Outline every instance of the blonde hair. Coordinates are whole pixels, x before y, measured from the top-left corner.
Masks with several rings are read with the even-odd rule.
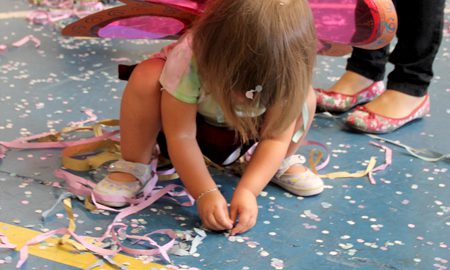
[[[228,123],[236,130],[243,142],[253,139],[272,137],[283,131],[300,116],[307,92],[311,84],[312,74],[315,59],[316,43],[315,31],[312,15],[306,0],[211,0],[204,14],[193,27],[193,51],[203,89],[213,96],[220,106]],[[239,103],[241,111],[251,113],[255,107],[263,106],[272,112],[269,120],[262,117],[242,117],[235,112],[235,104]],[[245,98],[245,93],[259,85],[264,89],[256,94],[253,99]],[[244,97],[237,102],[236,96]]]

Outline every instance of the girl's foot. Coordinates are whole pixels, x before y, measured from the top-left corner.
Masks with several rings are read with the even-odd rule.
[[[277,174],[271,181],[288,191],[296,195],[301,196],[311,196],[319,194],[324,190],[324,184],[321,178],[302,165],[305,161],[303,156],[298,155],[293,155],[286,158],[283,162]]]
[[[150,180],[152,176],[151,166],[147,164],[129,162],[124,160],[120,160],[111,164],[108,170],[109,174],[94,187],[93,194],[97,202],[114,207],[122,207],[128,205],[132,199],[134,199],[138,193],[140,193]]]
[[[346,71],[340,79],[328,90],[319,89],[315,89],[317,94],[317,107],[323,110],[333,112],[344,112],[349,110],[357,105],[370,101],[384,92],[385,88],[382,81],[375,82],[358,74],[351,71]]]
[[[363,106],[357,108],[349,114],[345,120],[346,124],[352,128],[365,132],[372,133],[385,133],[394,131],[407,123],[415,119],[421,118],[429,112],[430,107],[429,96],[417,97],[393,90],[387,90],[377,98]]]

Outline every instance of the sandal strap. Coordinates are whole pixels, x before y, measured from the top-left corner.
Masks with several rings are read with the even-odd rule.
[[[121,159],[109,165],[108,172],[119,172],[128,173],[134,176],[139,180],[143,187],[145,185],[151,177],[152,173],[151,165],[150,164],[146,164],[126,161],[122,159]]]
[[[300,165],[305,163],[306,161],[305,157],[301,155],[297,154],[296,154],[285,158],[282,162],[281,165],[276,174],[276,177],[279,177],[283,175],[291,166],[299,164]]]

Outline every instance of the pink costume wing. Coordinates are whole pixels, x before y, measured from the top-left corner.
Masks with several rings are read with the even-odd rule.
[[[397,27],[397,18],[394,5],[391,0],[309,0],[314,17],[319,44],[318,53],[328,55],[342,55],[351,51],[351,46],[368,49],[376,49],[386,46],[391,41],[395,34]]]
[[[121,0],[125,5],[109,9],[93,14],[67,26],[63,31],[63,35],[134,39],[144,38],[159,39],[176,39],[189,28],[194,20],[201,15],[208,0]],[[313,14],[319,42],[318,50],[320,54],[337,56],[349,53],[352,46],[369,49],[375,49],[386,46],[392,39],[397,29],[397,19],[392,0],[309,0]]]
[[[125,5],[120,6],[98,12],[85,17],[65,27],[62,31],[62,35],[73,36],[136,39],[176,39],[185,32],[200,13],[200,10],[179,5],[170,5],[156,1],[132,0],[121,0]],[[175,0],[172,2],[190,2],[188,1]]]

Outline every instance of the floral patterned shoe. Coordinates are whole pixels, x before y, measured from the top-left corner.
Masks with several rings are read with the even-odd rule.
[[[282,163],[280,168],[275,176],[271,182],[275,183],[284,189],[296,195],[301,196],[311,196],[316,195],[322,192],[324,188],[324,184],[321,178],[308,169],[307,168],[305,172],[292,174],[288,174],[284,173],[292,166],[299,165],[305,163],[305,158],[300,155],[293,155],[286,158]]]
[[[121,172],[130,174],[136,177],[139,181],[128,182],[115,181],[107,176],[96,185],[93,191],[95,197],[98,202],[105,205],[113,207],[123,207],[129,204],[129,201],[135,197],[151,179],[152,174],[151,165],[146,164],[130,162],[123,160],[118,160],[110,165],[108,169],[108,173],[115,172]]]
[[[317,104],[318,108],[331,112],[344,112],[349,110],[357,105],[370,101],[376,97],[380,95],[385,91],[385,87],[383,81],[378,81],[371,84],[371,85],[352,95],[338,93],[333,91],[329,91],[321,89],[315,89],[317,97]]]
[[[364,132],[369,133],[386,133],[391,132],[401,127],[407,123],[420,118],[424,117],[430,110],[430,105],[429,96],[427,95],[423,102],[416,108],[407,116],[402,118],[392,118],[380,115],[367,109],[366,107],[362,106],[357,107],[355,110],[349,113],[345,120],[346,125],[353,129]]]

